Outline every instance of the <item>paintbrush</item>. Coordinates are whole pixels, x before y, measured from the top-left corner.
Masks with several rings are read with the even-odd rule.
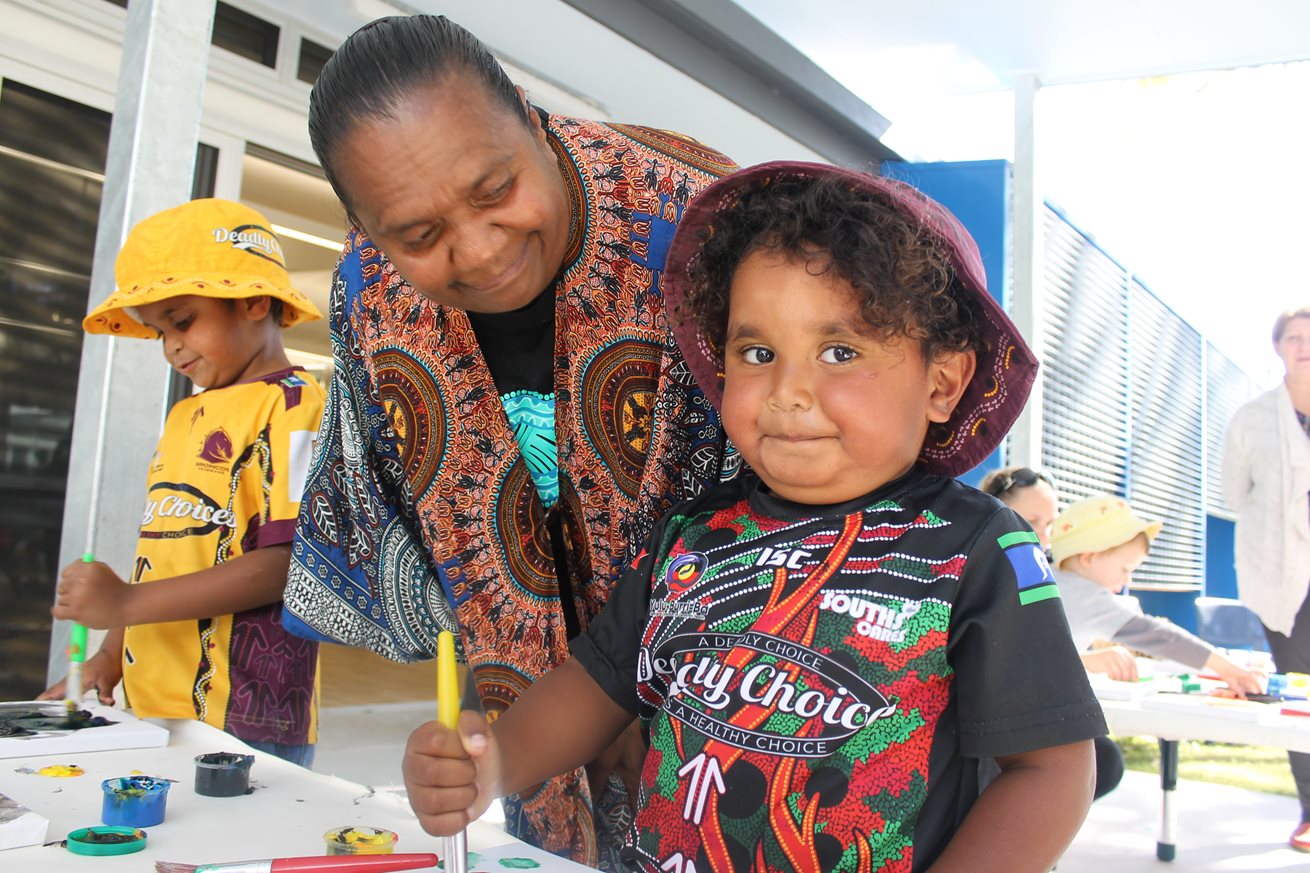
[[[453,634],[448,631],[440,631],[437,642],[437,686],[438,720],[448,729],[457,730],[460,707],[460,695]],[[462,831],[445,839],[445,873],[467,873],[467,833]]]
[[[83,691],[82,683],[83,667],[86,657],[88,630],[85,625],[75,622],[71,624],[69,642],[67,650],[69,665],[65,686],[65,703],[68,715],[72,716],[79,710]],[[88,552],[83,555],[83,563],[94,563],[93,553]]]
[[[312,856],[195,865],[160,861],[155,862],[156,873],[381,873],[435,867],[438,863],[438,855],[431,853],[411,853],[405,854],[342,857]]]

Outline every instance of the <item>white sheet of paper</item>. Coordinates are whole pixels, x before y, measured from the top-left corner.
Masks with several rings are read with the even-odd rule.
[[[532,870],[538,873],[578,873],[591,869],[523,843],[512,843],[469,853],[470,862],[467,873],[505,873],[509,870]]]
[[[49,822],[45,817],[38,815],[4,794],[0,793],[0,850],[40,845],[45,842],[48,831]]]
[[[162,727],[142,721],[123,711],[84,700],[82,707],[94,716],[101,716],[114,723],[106,726],[76,730],[55,730],[19,737],[0,737],[0,758],[30,757],[37,755],[73,755],[92,752],[164,747],[168,744],[169,732]],[[58,715],[64,711],[64,703],[57,701],[21,701],[0,703],[0,721],[6,715],[34,709]]]

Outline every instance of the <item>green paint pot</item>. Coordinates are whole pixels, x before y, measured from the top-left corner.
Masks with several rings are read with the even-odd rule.
[[[83,827],[68,833],[66,846],[69,851],[75,854],[91,856],[108,856],[130,854],[144,850],[148,838],[146,832],[137,828],[122,826]]]

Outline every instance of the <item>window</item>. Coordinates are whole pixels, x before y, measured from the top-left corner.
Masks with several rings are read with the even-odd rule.
[[[217,2],[213,27],[212,44],[270,68],[275,68],[281,28],[276,25],[222,2]]]
[[[333,53],[333,50],[307,39],[301,38],[297,75],[298,79],[311,85],[314,84],[324,66]]]
[[[82,342],[81,318],[86,311],[110,122],[108,114],[7,79],[0,90],[0,190],[6,192],[0,214],[0,232],[8,243],[0,256],[0,594],[6,605],[0,620],[6,655],[0,659],[0,700],[27,700],[44,689],[51,622],[49,612],[56,575]]]

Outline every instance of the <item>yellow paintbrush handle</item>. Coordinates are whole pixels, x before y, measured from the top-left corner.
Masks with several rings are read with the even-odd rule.
[[[438,720],[449,729],[455,729],[459,718],[460,699],[454,637],[449,631],[441,631],[438,636],[437,659]]]

